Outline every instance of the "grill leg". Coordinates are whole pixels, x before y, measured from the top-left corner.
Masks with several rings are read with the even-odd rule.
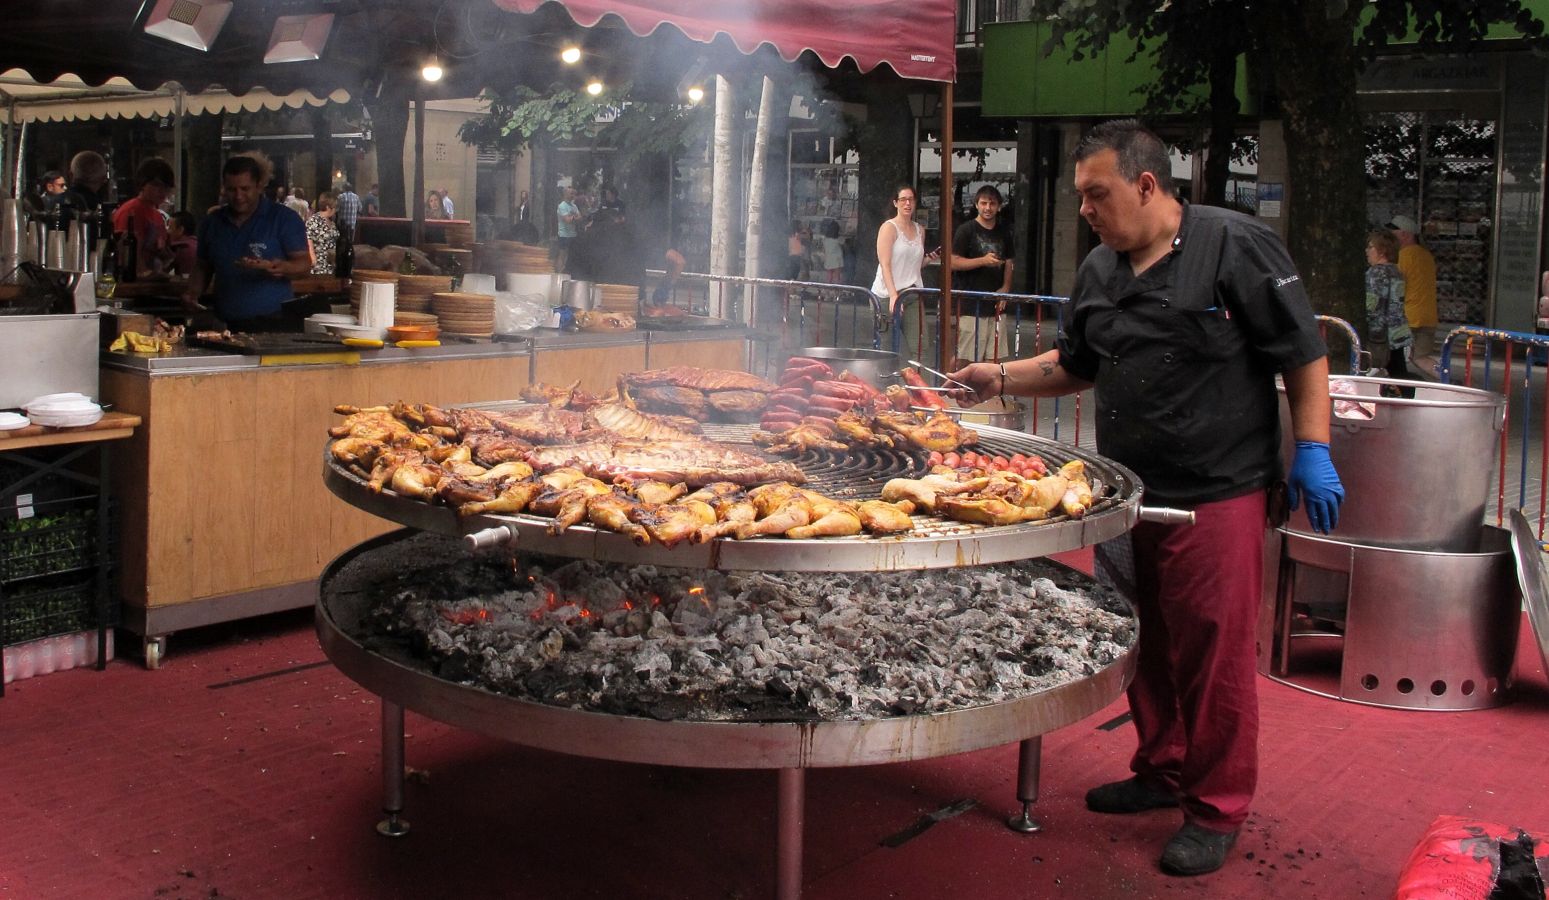
[[[1041,735],[1023,740],[1020,744],[1017,795],[1022,804],[1021,814],[1014,815],[1007,820],[1007,828],[1024,833],[1032,833],[1041,830],[1041,824],[1031,817],[1031,807],[1038,797],[1041,750]]]
[[[377,824],[376,829],[383,837],[404,837],[409,831],[409,823],[400,817],[403,808],[404,786],[404,712],[400,705],[382,698],[381,757],[383,775],[383,809],[386,817]]]
[[[805,771],[800,768],[784,768],[779,770],[776,897],[780,900],[799,900],[802,889],[802,869]]]

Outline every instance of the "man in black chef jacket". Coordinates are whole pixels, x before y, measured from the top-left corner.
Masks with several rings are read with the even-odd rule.
[[[1199,875],[1221,867],[1248,813],[1258,774],[1255,644],[1268,490],[1282,479],[1275,374],[1284,377],[1297,451],[1287,482],[1292,509],[1305,500],[1311,522],[1321,532],[1334,527],[1344,492],[1328,455],[1329,417],[1326,352],[1301,280],[1279,239],[1257,220],[1223,209],[1186,205],[1174,194],[1166,146],[1134,119],[1099,124],[1075,148],[1075,181],[1083,216],[1102,241],[1079,268],[1066,328],[1056,348],[1034,358],[1005,363],[976,363],[952,374],[980,399],[1003,394],[1054,396],[1096,386],[1098,451],[1135,471],[1143,480],[1146,503],[1192,509],[1194,525],[1139,524],[1121,540],[1133,559],[1132,597],[1140,620],[1137,672],[1128,694],[1139,743],[1129,779],[1093,788],[1085,798],[1092,811],[1121,814],[1181,806],[1184,822],[1161,853],[1160,866],[1171,875]],[[1130,555],[1100,546],[1099,563],[1109,565]]]

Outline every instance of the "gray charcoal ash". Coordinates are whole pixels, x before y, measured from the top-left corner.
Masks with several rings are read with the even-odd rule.
[[[809,574],[699,572],[579,561],[529,562],[517,576],[486,565],[455,577],[423,578],[410,587],[385,592],[369,620],[379,631],[406,637],[438,663],[438,670],[486,687],[542,702],[625,713],[709,719],[849,718],[953,709],[1013,698],[1093,673],[1119,657],[1134,641],[1134,623],[1124,602],[1076,575],[1040,562],[926,573]]]

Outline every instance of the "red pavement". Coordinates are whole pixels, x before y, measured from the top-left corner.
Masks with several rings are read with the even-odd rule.
[[[377,701],[327,665],[304,615],[288,614],[174,637],[166,666],[155,673],[123,660],[102,671],[74,670],[11,684],[0,708],[0,898],[714,898],[766,898],[772,887],[775,775],[769,772],[676,769],[602,762],[530,751],[409,715],[408,838],[391,842],[373,832],[379,801]],[[1014,807],[1015,746],[922,763],[811,772],[808,777],[806,897],[833,900],[876,898],[1388,897],[1408,851],[1435,814],[1454,813],[1513,823],[1549,834],[1549,689],[1525,621],[1516,702],[1498,710],[1451,714],[1374,709],[1322,699],[1261,679],[1264,772],[1256,808],[1226,870],[1201,879],[1172,879],[1157,872],[1154,858],[1177,824],[1176,811],[1107,818],[1084,810],[1081,793],[1092,784],[1122,776],[1134,737],[1131,727],[1100,728],[1124,712],[1123,702],[1045,739],[1040,835],[1016,835],[1001,824]],[[929,813],[966,797],[979,805],[890,850],[879,843]]]

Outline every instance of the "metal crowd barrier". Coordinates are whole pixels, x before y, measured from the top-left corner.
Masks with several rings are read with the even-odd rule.
[[[749,323],[754,332],[748,370],[771,377],[790,352],[809,345],[897,350],[903,360],[919,360],[941,371],[954,359],[956,349],[939,346],[941,289],[916,286],[900,292],[902,344],[894,347],[893,320],[867,287],[831,283],[684,272],[676,279],[671,301],[696,313],[708,313],[713,288],[752,288],[753,308],[745,314],[747,291],[732,291],[725,304],[731,318]],[[1005,302],[1006,348],[999,347],[998,332],[975,361],[1026,358],[1050,349],[1063,323],[1068,296],[953,290],[957,302],[985,299]],[[1053,439],[1060,440],[1062,430],[1071,432],[1071,443],[1081,445],[1082,415],[1086,391],[1065,400],[1030,398],[1029,433],[1040,434],[1045,428]],[[1354,326],[1339,317],[1318,315],[1320,330],[1339,329],[1349,340],[1351,373],[1370,371],[1369,357]],[[665,272],[648,270],[647,296]],[[995,327],[991,318],[970,317],[974,328]]]
[[[1370,352],[1363,350],[1358,332],[1349,322],[1341,318],[1325,315],[1317,315],[1316,318],[1320,326],[1320,330],[1326,341],[1328,328],[1332,327],[1340,329],[1348,339],[1350,350],[1349,362],[1350,370],[1349,374],[1364,374],[1371,370]],[[1363,356],[1365,363],[1363,367]]]
[[[1436,373],[1442,382],[1501,392],[1506,398],[1506,423],[1502,430],[1497,462],[1496,497],[1496,525],[1503,525],[1507,508],[1508,474],[1513,475],[1517,484],[1514,506],[1528,515],[1536,504],[1536,534],[1543,543],[1549,512],[1543,485],[1549,480],[1549,456],[1544,452],[1549,445],[1549,393],[1541,376],[1535,385],[1533,367],[1549,365],[1549,336],[1471,326],[1453,328],[1444,341]],[[1462,372],[1456,371],[1453,356],[1457,342],[1463,342]],[[1514,375],[1520,364],[1521,380],[1514,383]],[[1500,368],[1497,386],[1497,354]],[[1535,401],[1535,391],[1544,396]]]

